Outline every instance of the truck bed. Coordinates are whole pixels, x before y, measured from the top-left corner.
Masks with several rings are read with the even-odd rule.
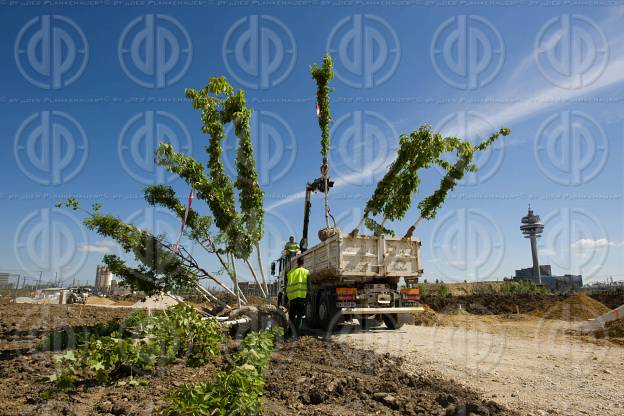
[[[304,267],[310,270],[310,277],[316,281],[328,280],[351,281],[366,281],[381,278],[396,282],[401,277],[416,277],[421,274],[420,251],[420,241],[414,238],[410,239],[403,239],[396,237],[390,237],[335,235],[324,241],[314,246],[298,256],[304,258]]]

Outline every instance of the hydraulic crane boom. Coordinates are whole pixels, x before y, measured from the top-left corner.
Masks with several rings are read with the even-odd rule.
[[[300,248],[302,252],[308,249],[308,230],[310,213],[311,201],[311,192],[325,192],[325,186],[324,188],[325,180],[324,176],[316,179],[312,182],[308,182],[306,185],[306,190],[304,210],[303,227],[302,238],[300,242]],[[327,180],[328,188],[332,188],[335,182]]]

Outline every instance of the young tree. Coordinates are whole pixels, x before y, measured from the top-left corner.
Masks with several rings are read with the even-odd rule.
[[[186,237],[218,260],[223,272],[231,278],[235,290],[230,289],[216,275],[204,269],[185,247],[168,241],[162,236],[157,236],[113,216],[100,214],[100,206],[94,206],[93,211],[82,210],[87,214],[84,225],[100,234],[115,239],[127,253],[132,253],[139,266],[130,268],[119,256],[108,255],[103,258],[106,265],[133,288],[150,294],[183,288],[194,287],[212,299],[217,299],[198,284],[200,279],[210,279],[230,293],[237,296],[239,305],[247,301],[239,290],[236,262],[241,261],[247,266],[264,296],[268,298],[268,289],[261,260],[260,245],[264,227],[263,192],[259,186],[251,139],[249,120],[252,111],[247,107],[244,92],[236,90],[222,77],[210,78],[207,86],[199,90],[187,89],[186,96],[192,100],[193,107],[200,112],[203,132],[209,135],[207,172],[202,164],[192,157],[175,151],[171,144],[161,142],[156,153],[156,163],[183,179],[200,200],[207,204],[211,215],[200,214],[196,209],[182,203],[171,186],[157,185],[146,187],[144,196],[149,205],[166,207],[184,222]],[[222,159],[222,144],[225,126],[232,122],[238,141],[236,160],[236,179],[232,180],[225,172]],[[255,248],[260,268],[261,283],[249,259]],[[70,198],[65,204],[72,209],[81,209],[74,198]]]
[[[420,201],[417,205],[421,215],[405,234],[403,238],[410,238],[417,224],[423,219],[433,219],[448,194],[464,176],[467,171],[475,172],[477,168],[473,161],[476,152],[485,150],[501,136],[507,136],[511,130],[503,128],[475,146],[456,137],[443,137],[440,133],[432,131],[431,125],[424,125],[410,134],[401,136],[397,156],[382,179],[381,179],[365,207],[362,219],[351,234],[356,235],[363,223],[376,235],[386,234],[393,235],[393,231],[385,227],[385,222],[404,218],[412,203],[412,196],[418,192],[420,181],[420,171],[435,165],[440,166],[445,172],[438,189],[431,195]],[[456,161],[452,163],[442,157],[446,154],[455,151]],[[372,217],[382,215],[382,221],[378,222]]]
[[[324,202],[326,227],[329,228],[329,216],[328,187],[329,173],[328,158],[330,138],[330,130],[329,125],[331,120],[329,91],[329,82],[333,77],[333,62],[331,57],[328,53],[324,58],[321,68],[314,63],[310,69],[311,75],[315,79],[317,86],[317,94],[316,92],[318,121],[321,132],[321,150],[322,160],[321,173],[324,180]]]

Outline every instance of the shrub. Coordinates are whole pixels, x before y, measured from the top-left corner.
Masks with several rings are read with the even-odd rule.
[[[216,321],[206,319],[192,307],[183,302],[163,312],[150,316],[143,312],[138,312],[132,315],[115,330],[104,336],[96,333],[87,333],[75,350],[69,350],[63,355],[56,356],[55,360],[61,370],[48,378],[61,390],[73,389],[75,380],[95,379],[100,382],[108,381],[112,378],[141,371],[150,371],[157,367],[168,365],[179,358],[185,357],[187,366],[202,366],[219,353],[219,346],[223,339],[220,325]]]
[[[529,281],[522,280],[506,282],[501,288],[501,293],[506,295],[523,294],[551,294],[550,290],[543,286],[537,285]]]
[[[207,382],[181,386],[169,395],[168,399],[171,403],[162,413],[167,416],[195,415],[255,415],[261,413],[261,400],[264,384],[263,375],[269,364],[276,331],[271,331],[252,332],[244,339],[239,350],[233,357],[232,364],[225,369],[218,372],[213,383]]]

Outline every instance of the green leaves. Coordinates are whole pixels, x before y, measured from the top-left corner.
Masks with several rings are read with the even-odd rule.
[[[453,146],[456,151],[457,160],[454,164],[446,169],[446,174],[442,179],[439,188],[431,195],[421,201],[418,205],[422,218],[426,219],[430,219],[434,218],[449,192],[454,189],[458,182],[462,179],[467,171],[475,172],[477,168],[473,163],[473,159],[476,152],[480,151],[484,151],[496,141],[501,135],[506,136],[510,134],[511,130],[507,128],[501,128],[499,131],[493,134],[487,139],[475,146],[468,142],[463,142],[458,139],[452,138]]]
[[[244,339],[239,350],[233,357],[231,365],[227,368],[218,372],[214,383],[199,383],[188,385],[184,385],[172,392],[167,398],[171,403],[162,413],[167,416],[178,415],[255,415],[261,413],[261,399],[264,383],[263,375],[269,365],[270,357],[274,344],[274,339],[278,332],[271,330],[270,331],[252,332]]]
[[[370,217],[381,215],[386,220],[399,220],[403,218],[411,206],[413,194],[418,193],[420,182],[420,170],[429,168],[434,165],[441,167],[445,172],[438,189],[431,195],[425,198],[418,203],[421,218],[426,219],[434,218],[447,195],[464,176],[467,171],[476,171],[476,167],[473,163],[474,154],[478,151],[484,151],[501,136],[510,135],[510,130],[506,128],[501,129],[476,146],[468,142],[455,137],[443,137],[437,132],[432,131],[431,125],[426,124],[410,134],[401,136],[396,158],[389,167],[388,171],[380,181],[366,205],[364,212],[364,221],[367,227],[376,235],[394,233]],[[455,151],[456,163],[451,163],[443,158],[443,154]],[[414,226],[407,232],[406,237],[411,236]]]
[[[149,316],[142,311],[138,311],[126,319],[119,329],[107,335],[88,334],[75,349],[54,357],[61,371],[49,377],[49,381],[56,384],[57,388],[65,390],[73,388],[76,380],[94,379],[103,383],[114,377],[133,372],[148,372],[158,367],[170,364],[178,358],[185,358],[188,366],[201,366],[212,360],[218,355],[223,336],[220,325],[215,320],[204,320],[202,315],[189,305],[181,303],[164,312]]]
[[[235,92],[231,85],[222,77],[211,78],[207,87],[198,90],[186,89],[186,95],[193,101],[193,107],[201,112],[202,131],[210,136],[209,145],[205,148],[209,156],[208,164],[210,181],[203,178],[198,182],[206,182],[205,187],[198,196],[208,203],[220,232],[225,238],[227,248],[236,258],[247,259],[251,253],[255,244],[262,238],[264,213],[263,206],[263,192],[259,186],[253,150],[249,120],[252,112],[246,105],[245,95],[243,91]],[[222,144],[225,126],[229,123],[233,123],[235,133],[239,140],[236,158],[237,177],[234,182],[226,175],[222,159]],[[178,166],[191,164],[184,157],[164,147],[157,162],[168,168],[176,169],[175,173],[186,174],[188,169],[182,169]],[[238,190],[239,213],[236,208],[235,198],[236,194],[234,187]],[[192,169],[195,176],[199,175]],[[186,180],[192,185],[192,180]]]
[[[329,93],[329,82],[333,77],[333,62],[331,57],[328,53],[323,59],[323,64],[319,68],[315,63],[311,66],[310,71],[312,76],[315,80],[317,85],[317,91],[316,95],[319,112],[318,122],[321,129],[321,154],[324,159],[327,159],[329,150],[329,140],[330,130],[329,126],[331,119]]]
[[[112,273],[120,277],[132,288],[150,294],[178,289],[187,289],[193,287],[197,284],[197,276],[183,264],[182,260],[165,245],[162,237],[152,235],[149,231],[142,230],[111,215],[105,215],[98,212],[83,220],[86,227],[114,240],[127,252],[132,253],[140,265],[135,268],[128,267],[122,259],[115,255],[106,255],[103,260]]]

